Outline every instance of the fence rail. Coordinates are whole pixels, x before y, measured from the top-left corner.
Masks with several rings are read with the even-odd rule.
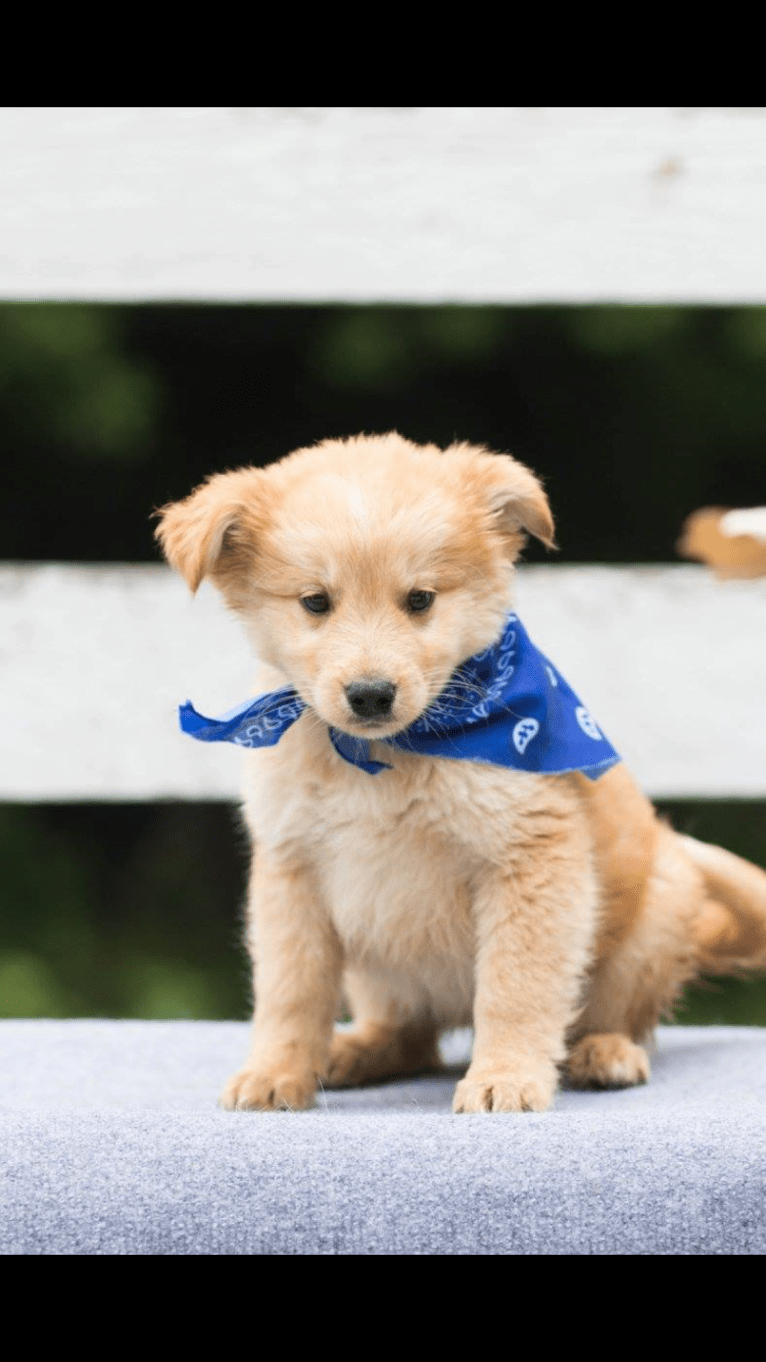
[[[163,566],[93,566],[0,564],[0,680],[4,725],[0,799],[26,801],[197,799],[228,800],[237,796],[241,755],[231,746],[198,744],[178,732],[176,704],[190,697],[203,712],[220,714],[252,693],[253,660],[238,626],[207,583],[193,600],[182,581]],[[766,582],[718,582],[702,567],[680,565],[655,567],[522,567],[518,575],[518,610],[533,637],[575,686],[650,795],[671,797],[766,797],[766,689],[762,651],[766,632]]]
[[[163,300],[310,302],[629,302],[752,303],[766,301],[766,253],[763,248],[766,110],[758,107],[7,107],[0,111],[0,299]]]

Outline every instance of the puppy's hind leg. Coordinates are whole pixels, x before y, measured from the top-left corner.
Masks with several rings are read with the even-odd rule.
[[[327,1087],[345,1087],[361,1085],[400,1075],[416,1073],[439,1068],[441,1064],[436,1027],[422,1008],[413,1008],[411,999],[396,996],[388,981],[373,973],[356,968],[347,972],[344,988],[354,1019],[354,1027],[344,1031],[336,1031],[333,1037],[325,1080]]]
[[[566,1069],[571,1083],[577,1087],[614,1088],[635,1086],[648,1081],[650,1074],[648,1055],[644,1047],[632,1041],[629,1036],[616,1032],[590,1033],[574,1044],[568,1055]]]
[[[660,1017],[668,1014],[683,985],[697,972],[693,925],[702,899],[700,876],[684,854],[678,838],[668,829],[662,828],[642,904],[624,939],[607,944],[592,975],[586,1005],[570,1037],[565,1071],[575,1087],[618,1088],[642,1084],[649,1080],[650,1068],[646,1046]]]

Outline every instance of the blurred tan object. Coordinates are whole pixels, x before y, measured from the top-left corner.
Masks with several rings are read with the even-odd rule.
[[[710,566],[720,579],[766,577],[766,507],[735,509],[708,507],[693,512],[684,523],[676,548],[682,556],[701,560]]]

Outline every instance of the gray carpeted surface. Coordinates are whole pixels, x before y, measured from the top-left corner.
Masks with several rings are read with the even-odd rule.
[[[661,1028],[649,1086],[613,1093],[561,1092],[551,1113],[536,1115],[452,1116],[449,1102],[457,1073],[321,1095],[316,1110],[306,1113],[223,1113],[214,1104],[224,1081],[245,1057],[249,1027],[243,1024],[187,1022],[13,1021],[0,1022],[0,1252],[11,1254],[760,1254],[766,1251],[766,1028]],[[467,1033],[448,1038],[446,1057],[455,1064],[466,1057]]]

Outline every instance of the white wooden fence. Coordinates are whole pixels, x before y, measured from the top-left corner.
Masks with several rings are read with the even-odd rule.
[[[6,108],[0,111],[0,298],[137,300],[519,302],[766,302],[766,109],[747,107],[484,107]]]
[[[183,581],[161,566],[74,567],[54,565],[0,567],[0,663],[3,675],[3,759],[0,769],[0,798],[22,800],[235,798],[238,788],[241,755],[233,745],[197,743],[179,732],[176,705],[189,697],[204,714],[221,714],[252,694],[253,662],[238,626],[208,584],[192,599]],[[692,566],[621,568],[617,567],[522,567],[518,587],[518,609],[533,637],[580,693],[650,794],[667,796],[766,796],[766,581],[717,583],[705,569]]]
[[[494,107],[6,108],[0,111],[0,299],[524,303],[636,302],[766,303],[766,109]],[[235,749],[198,745],[178,734],[174,706],[189,695],[201,709],[219,713],[250,693],[251,664],[236,626],[206,587],[195,602],[165,568],[5,564],[0,570],[1,799],[230,798],[237,790]],[[702,567],[663,568],[529,568],[522,573],[518,606],[531,632],[578,688],[650,792],[657,795],[766,795],[766,584],[718,584]]]

